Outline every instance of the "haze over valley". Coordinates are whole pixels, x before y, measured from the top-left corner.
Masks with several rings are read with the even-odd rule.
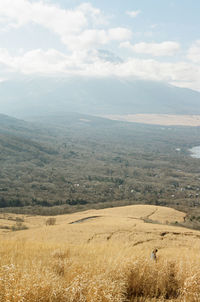
[[[32,116],[41,116],[72,112],[96,115],[114,115],[121,114],[125,115],[134,114],[157,114],[180,115],[196,115],[200,114],[200,92],[185,88],[180,88],[161,82],[113,78],[87,78],[79,77],[61,78],[57,77],[49,78],[44,77],[34,78],[28,77],[15,80],[10,80],[0,83],[1,105],[1,112],[15,117],[26,118]]]

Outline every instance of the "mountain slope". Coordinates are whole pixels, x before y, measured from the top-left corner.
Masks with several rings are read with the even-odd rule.
[[[126,79],[122,80],[115,78],[87,78],[76,77],[72,78],[64,78],[60,79],[52,78],[37,78],[31,79],[29,78],[10,81],[0,83],[0,91],[1,97],[0,104],[2,113],[6,113],[14,116],[41,115],[64,112],[77,112],[87,114],[124,114],[147,113],[170,114],[200,114],[200,93],[189,89],[173,87],[160,82],[142,81],[137,80],[133,81]]]

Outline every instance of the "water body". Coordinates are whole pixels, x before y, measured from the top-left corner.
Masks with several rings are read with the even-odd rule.
[[[191,152],[191,157],[196,158],[200,158],[200,146],[195,146],[197,147],[194,147],[188,150]]]

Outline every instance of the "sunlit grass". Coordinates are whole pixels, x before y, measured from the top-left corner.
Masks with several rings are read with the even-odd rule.
[[[25,223],[29,226],[29,230],[11,231],[1,235],[0,256],[0,302],[81,302],[103,302],[114,301],[118,302],[139,301],[200,301],[200,258],[199,254],[200,244],[199,232],[162,224],[150,223],[144,223],[143,219],[149,215],[162,222],[171,214],[170,219],[182,219],[183,214],[159,207],[138,206],[103,210],[98,212],[92,211],[56,217],[56,224],[52,226],[46,226],[44,218],[34,217],[24,217]],[[97,214],[101,217],[95,219],[87,220],[83,223],[73,224],[68,223]],[[158,248],[158,257],[156,263],[150,259],[150,253],[154,247]]]
[[[192,258],[188,257],[186,252],[178,254],[176,260],[171,258],[166,255],[160,255],[157,262],[153,262],[142,251],[133,253],[132,249],[129,245],[103,243],[73,246],[24,241],[2,241],[0,249],[0,301],[25,301],[29,302],[48,301],[90,301],[149,301],[147,299],[168,299],[180,301],[199,301],[200,297],[200,265],[198,255],[192,254]]]

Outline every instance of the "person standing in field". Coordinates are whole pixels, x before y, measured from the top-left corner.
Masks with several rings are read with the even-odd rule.
[[[151,252],[151,260],[156,261],[157,261],[157,255],[156,255],[158,251],[159,250],[155,249]]]

